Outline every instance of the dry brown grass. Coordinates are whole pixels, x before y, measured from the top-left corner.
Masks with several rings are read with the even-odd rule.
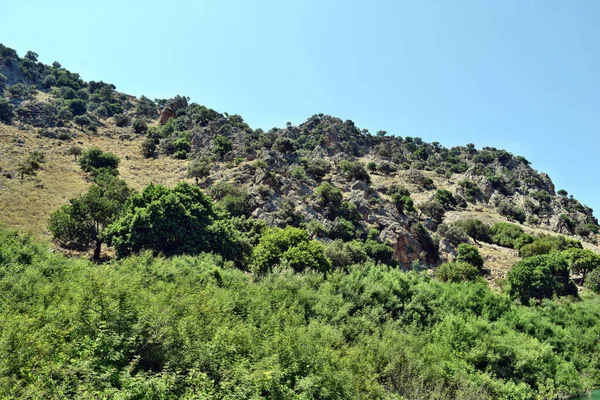
[[[20,130],[14,126],[0,125],[0,223],[28,232],[39,238],[49,238],[46,225],[49,215],[61,205],[67,203],[70,198],[76,197],[86,191],[90,184],[86,174],[82,173],[74,158],[65,153],[69,145],[77,145],[84,149],[95,146],[115,154],[121,159],[119,169],[121,178],[127,181],[132,188],[139,190],[151,182],[171,186],[184,179],[187,166],[187,162],[164,157],[153,159],[146,159],[141,155],[140,147],[143,137],[131,134],[131,128],[120,128],[110,125],[100,129],[97,135],[90,135],[75,130],[77,137],[69,142],[39,137],[36,130]],[[46,161],[36,175],[21,180],[15,171],[19,162],[27,159],[33,150],[39,150],[44,153]],[[12,180],[4,175],[5,173],[12,175]]]

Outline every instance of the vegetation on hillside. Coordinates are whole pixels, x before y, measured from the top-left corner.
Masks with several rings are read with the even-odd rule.
[[[600,380],[597,319],[600,315],[600,255],[583,246],[598,242],[599,223],[591,211],[531,167],[526,159],[495,148],[475,149],[474,144],[450,148],[411,137],[390,136],[358,129],[352,121],[319,114],[300,125],[268,130],[250,128],[240,116],[221,113],[178,96],[171,99],[132,98],[103,82],[86,82],[57,63],[39,64],[33,51],[20,58],[15,51],[0,44],[0,121],[59,148],[89,187],[51,212],[46,226],[58,248],[81,252],[91,250],[94,263],[53,253],[27,236],[0,228],[0,347],[0,395],[35,398],[249,398],[566,398],[590,388]],[[126,174],[137,167],[127,153],[121,158],[104,148],[84,145],[81,139],[115,135],[138,145],[137,163],[171,159],[181,173],[171,186],[154,183],[131,187]],[[47,153],[34,149],[18,152],[21,158],[0,177],[27,183],[48,166]],[[485,248],[504,249],[518,260],[491,290]],[[477,217],[450,219],[448,214],[484,208],[496,217],[490,221]],[[30,191],[45,189],[38,183]]]

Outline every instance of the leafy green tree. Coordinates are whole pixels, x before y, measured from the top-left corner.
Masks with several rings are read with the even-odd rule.
[[[465,233],[473,239],[477,244],[478,240],[485,242],[489,242],[491,239],[489,235],[490,229],[488,225],[484,224],[481,220],[477,219],[466,219],[455,222],[455,224],[465,231]]]
[[[187,172],[186,177],[195,179],[196,186],[199,184],[199,179],[203,179],[210,176],[211,166],[212,164],[209,159],[205,158],[200,158],[191,162],[188,168]]]
[[[443,220],[445,214],[445,210],[443,206],[439,202],[431,201],[427,201],[422,203],[416,206],[420,209],[422,215],[429,217],[435,224],[441,224]]]
[[[150,250],[156,254],[162,253],[168,256],[179,254],[197,254],[201,252],[213,252],[240,263],[248,253],[247,244],[241,233],[237,231],[228,216],[218,214],[214,208],[211,200],[197,187],[181,181],[172,189],[159,185],[148,185],[142,193],[131,196],[125,204],[121,217],[108,227],[107,236],[115,248],[118,257],[122,257],[145,250]]]
[[[6,124],[11,124],[14,117],[14,108],[7,99],[0,97],[0,121]]]
[[[82,153],[83,151],[79,146],[71,145],[67,150],[66,154],[68,155],[72,155],[74,156],[74,160],[77,161],[78,155],[79,157]]]
[[[567,260],[561,254],[548,254],[526,258],[516,263],[508,273],[506,280],[507,284],[506,291],[511,298],[520,300],[521,304],[525,305],[529,304],[529,299],[536,299],[538,302],[545,298],[551,298],[555,295],[559,296],[570,295],[577,296],[577,288],[569,276],[569,269]]]
[[[514,224],[503,222],[498,222],[490,227],[490,232],[492,243],[505,247],[514,248],[520,248],[519,244],[522,244],[533,241],[533,237],[525,234],[522,228]],[[521,239],[525,236],[530,236],[525,239]]]
[[[156,104],[151,100],[147,97],[142,95],[138,101],[136,109],[136,114],[142,116],[150,118],[156,118],[158,115],[158,109]]]
[[[457,248],[457,253],[456,262],[465,262],[472,265],[476,267],[480,270],[483,269],[484,261],[480,254],[478,249],[474,246],[466,243],[460,243]]]
[[[85,127],[90,126],[92,123],[91,119],[88,116],[84,115],[77,115],[73,118],[73,122],[77,125],[79,125],[80,129],[83,131]]]
[[[339,165],[341,169],[342,173],[347,180],[361,180],[367,183],[371,182],[370,176],[364,166],[361,162],[357,161],[342,160]]]
[[[81,99],[77,98],[69,100],[68,99],[65,103],[65,104],[72,114],[74,116],[82,115],[86,113],[87,111],[87,106],[85,101]]]
[[[588,249],[575,248],[571,248],[560,253],[567,259],[572,274],[578,275],[580,277],[579,284],[584,285],[587,275],[594,270],[600,267],[600,255]]]
[[[283,264],[289,266],[296,272],[301,272],[306,269],[310,269],[322,272],[326,272],[330,270],[331,264],[325,255],[324,247],[319,242],[309,239],[308,234],[305,230],[299,228],[287,227],[285,229],[277,228],[268,229],[262,236],[257,245],[254,249],[252,257],[252,269],[255,274],[262,275],[268,273],[276,264]]]
[[[600,294],[600,268],[596,268],[589,273],[585,282],[585,287],[591,290],[596,294]]]
[[[531,241],[533,242],[522,245],[519,249],[519,257],[529,257],[537,255],[548,254],[554,252],[558,252],[572,248],[583,248],[579,241],[565,237],[561,235],[542,235]]]
[[[123,127],[127,126],[131,122],[131,118],[126,114],[116,114],[114,115],[115,123],[118,127]]]
[[[71,199],[68,205],[64,205],[51,214],[48,227],[54,239],[64,246],[73,244],[83,248],[93,245],[94,249],[93,260],[100,260],[101,247],[105,240],[104,230],[118,215],[124,203],[131,193],[125,182],[111,176],[104,176],[91,186],[88,192],[77,198]]]
[[[315,189],[314,193],[317,204],[325,209],[327,213],[330,218],[334,218],[336,214],[340,209],[343,197],[341,190],[327,182],[324,182]]]

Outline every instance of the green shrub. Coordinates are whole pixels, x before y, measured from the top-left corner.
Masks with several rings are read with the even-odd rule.
[[[154,139],[150,138],[146,138],[141,144],[141,148],[142,154],[145,158],[150,158],[154,157],[156,150],[156,144]]]
[[[79,160],[80,167],[85,172],[93,173],[99,170],[106,170],[112,173],[116,174],[118,173],[117,169],[119,164],[119,158],[115,155],[111,153],[105,152],[96,147],[93,147],[85,151],[84,151]]]
[[[480,240],[484,242],[490,242],[490,227],[482,222],[481,220],[475,219],[467,219],[454,222],[459,227],[469,236],[476,242]]]
[[[476,280],[479,276],[479,269],[469,263],[457,261],[457,262],[442,263],[435,271],[435,275],[440,281],[454,283],[470,281]]]
[[[478,250],[475,246],[465,243],[460,243],[457,248],[457,253],[456,262],[464,262],[472,265],[477,267],[480,271],[483,267],[484,262]]]
[[[148,130],[148,126],[145,120],[140,118],[136,118],[134,121],[132,126],[135,133],[140,134],[146,134]]]
[[[0,97],[0,121],[6,124],[11,124],[14,117],[14,108],[7,99],[3,98]]]
[[[524,245],[519,248],[519,257],[528,257],[566,250],[572,248],[583,248],[580,242],[576,240],[567,238],[561,235],[544,235],[537,238],[532,242]]]
[[[361,162],[357,161],[342,160],[339,165],[341,169],[342,173],[347,180],[361,180],[368,183],[371,181],[370,176]]]
[[[451,192],[447,190],[443,189],[438,189],[435,194],[434,197],[434,201],[439,203],[440,204],[447,210],[457,205],[457,202],[455,198]]]
[[[282,263],[290,267],[296,272],[300,272],[306,269],[310,269],[322,272],[328,271],[331,267],[331,263],[326,257],[323,245],[314,240],[310,240],[306,231],[302,229],[291,227],[286,227],[285,229],[277,228],[273,228],[269,229],[263,234],[253,252],[252,259],[252,271],[256,274],[263,275],[271,271],[274,266]]]
[[[518,248],[516,245],[517,240],[525,234],[522,228],[516,225],[504,222],[498,222],[490,227],[490,231],[492,243],[505,247],[514,248]]]

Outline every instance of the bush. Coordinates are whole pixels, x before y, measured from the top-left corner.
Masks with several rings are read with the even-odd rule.
[[[437,232],[439,235],[447,239],[452,245],[457,246],[463,243],[468,243],[469,239],[468,235],[458,226],[454,224],[440,224],[438,227]]]
[[[580,242],[576,240],[567,238],[561,235],[557,235],[553,236],[549,235],[544,235],[537,238],[532,242],[524,245],[519,248],[519,257],[528,257],[566,250],[572,248],[583,248]]]
[[[292,166],[290,169],[290,174],[293,178],[298,180],[303,182],[306,178],[306,173],[303,167],[299,166],[295,165],[297,166]]]
[[[297,146],[297,144],[294,140],[287,137],[278,137],[274,142],[272,148],[277,151],[284,154],[291,153],[292,153],[296,150]]]
[[[138,118],[137,117],[134,121],[132,126],[135,133],[140,134],[146,134],[148,130],[148,126],[145,120]]]
[[[222,135],[216,135],[213,140],[213,150],[215,154],[222,158],[233,149],[233,145],[229,138]]]
[[[14,108],[7,99],[3,98],[0,98],[0,121],[6,124],[11,124],[14,117]]]
[[[69,100],[65,101],[65,104],[73,116],[84,115],[87,111],[87,106],[85,101],[81,99],[71,99],[73,100]]]
[[[340,162],[340,166],[342,173],[347,180],[361,180],[367,183],[370,183],[370,176],[363,165],[363,164],[358,161],[353,161],[343,160]]]
[[[545,298],[551,298],[555,295],[559,296],[570,295],[577,296],[577,288],[570,278],[567,260],[562,255],[556,254],[547,254],[526,258],[516,263],[508,273],[506,281],[507,283],[506,292],[511,298],[520,300],[521,304],[528,305],[530,299],[536,299],[538,302]]]
[[[278,228],[272,228],[265,231],[254,249],[252,256],[252,271],[256,274],[263,275],[272,270],[275,265],[279,264],[283,264],[292,268],[295,272],[299,272],[309,269],[322,272],[330,270],[331,264],[325,255],[324,246],[315,240],[310,240],[306,231],[298,228],[290,227],[284,229]]]
[[[475,246],[464,243],[460,243],[457,248],[457,255],[456,262],[465,262],[474,266],[481,270],[483,267],[484,262],[478,250]]]
[[[141,144],[141,148],[142,154],[145,158],[150,158],[154,157],[156,150],[156,144],[154,139],[150,138],[146,138]]]
[[[492,243],[505,247],[514,248],[518,248],[517,244],[517,240],[524,236],[526,236],[522,228],[516,225],[504,222],[498,222],[490,227],[490,231]]]
[[[515,220],[521,223],[525,222],[526,216],[522,209],[513,205],[507,201],[501,201],[497,207],[499,214],[504,216],[510,219]]]
[[[118,173],[117,169],[119,164],[119,159],[115,154],[102,152],[99,148],[94,147],[84,151],[79,160],[80,167],[85,172],[94,173],[100,170],[109,170],[107,171]]]
[[[458,262],[442,263],[435,271],[435,275],[440,281],[454,283],[470,281],[476,280],[479,276],[479,272],[478,268],[468,263],[456,261]]]
[[[332,225],[329,231],[329,236],[333,239],[341,239],[345,241],[351,240],[354,237],[356,229],[352,222],[349,221],[341,217],[339,217],[334,220]]]
[[[588,274],[587,278],[585,282],[585,287],[597,294],[600,294],[600,268],[596,268]]]
[[[580,276],[579,284],[582,285],[585,283],[586,277],[592,271],[600,267],[600,255],[588,249],[575,248],[571,248],[560,253],[567,259],[572,274]]]
[[[490,227],[482,222],[481,220],[475,219],[466,219],[455,222],[455,224],[459,227],[469,236],[476,242],[479,240],[487,243],[491,240],[490,235]]]
[[[438,202],[440,204],[447,210],[457,205],[457,202],[455,198],[451,192],[447,190],[442,189],[438,189],[435,194],[434,197],[434,201]]]
[[[316,188],[314,192],[315,198],[317,202],[321,207],[325,208],[330,216],[334,216],[338,211],[341,205],[343,197],[341,190],[333,186],[329,182],[324,182]]]

